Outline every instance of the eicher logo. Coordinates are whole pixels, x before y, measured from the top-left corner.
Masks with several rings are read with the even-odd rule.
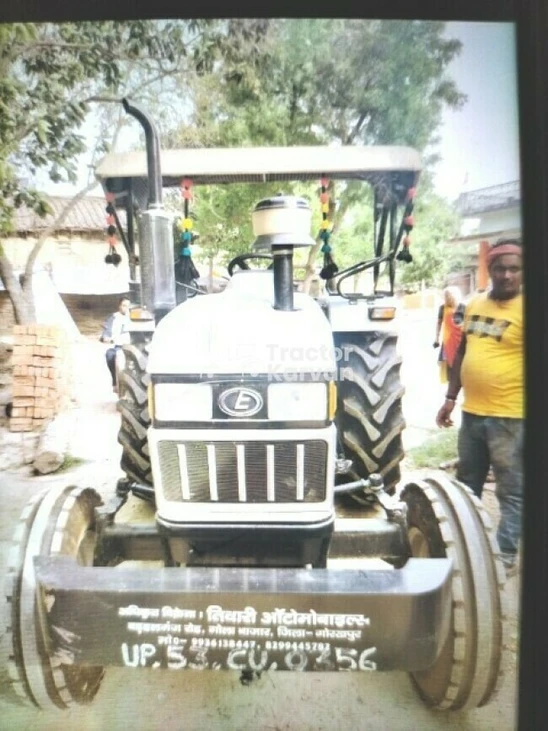
[[[225,413],[230,416],[237,417],[251,417],[258,413],[263,407],[263,397],[257,392],[247,388],[235,387],[222,392],[218,399],[219,408]]]

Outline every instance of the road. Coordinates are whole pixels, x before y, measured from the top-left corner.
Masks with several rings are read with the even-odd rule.
[[[8,731],[75,729],[125,731],[175,730],[242,731],[407,731],[411,729],[469,731],[513,731],[516,717],[515,668],[519,578],[507,582],[506,595],[510,620],[511,663],[497,699],[487,706],[467,713],[447,713],[426,709],[418,699],[406,673],[266,673],[249,686],[241,686],[238,674],[232,672],[162,671],[109,668],[97,697],[91,706],[75,708],[65,712],[46,712],[16,704],[6,692],[6,666],[7,638],[4,630],[0,645],[0,729]],[[116,443],[118,417],[101,360],[102,352],[94,343],[93,348],[82,351],[82,374],[95,363],[97,369],[82,394],[72,441],[72,454],[86,458],[86,463],[64,475],[33,478],[22,472],[0,475],[0,494],[3,506],[0,527],[0,571],[4,577],[13,528],[26,501],[44,486],[59,484],[89,484],[104,492],[111,490],[118,474],[119,447]],[[401,334],[400,346],[405,359],[403,379],[407,386],[404,408],[408,424],[407,447],[435,431],[433,418],[443,391],[437,380],[436,354],[431,345],[433,326],[428,314],[409,316]],[[496,521],[496,504],[490,492],[486,497],[492,517]],[[5,605],[0,602],[3,623],[5,628]]]

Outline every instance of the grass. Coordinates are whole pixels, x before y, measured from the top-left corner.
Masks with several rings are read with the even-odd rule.
[[[65,472],[71,469],[79,466],[85,462],[84,458],[76,457],[68,453],[65,456],[63,461],[59,468],[56,471],[56,473]]]
[[[434,435],[421,444],[408,450],[406,457],[412,469],[435,469],[439,468],[440,463],[457,458],[457,450],[458,428],[451,428]]]

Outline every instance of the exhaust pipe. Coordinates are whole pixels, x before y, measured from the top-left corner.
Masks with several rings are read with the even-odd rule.
[[[274,303],[274,309],[289,311],[294,310],[293,297],[293,246],[287,247],[272,245],[273,265]]]
[[[139,224],[139,253],[141,288],[141,302],[154,315],[157,322],[176,306],[176,297],[172,224],[172,217],[162,207],[162,181],[159,137],[155,126],[148,114],[138,106],[123,98],[122,103],[125,111],[139,121],[145,133],[146,143],[148,186],[148,209],[141,214]]]
[[[138,106],[131,103],[127,98],[123,98],[122,103],[125,112],[134,117],[139,121],[145,133],[146,142],[147,164],[149,191],[148,208],[156,208],[162,206],[162,179],[160,167],[160,151],[159,138],[156,127],[148,114]]]
[[[257,237],[252,248],[258,251],[271,250],[273,260],[274,309],[286,311],[294,310],[293,285],[293,253],[295,248],[314,246],[314,240],[310,237],[311,209],[307,202],[300,197],[279,195],[259,201],[252,214],[253,231]]]

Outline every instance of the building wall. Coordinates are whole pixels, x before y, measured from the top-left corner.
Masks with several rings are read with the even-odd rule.
[[[510,231],[519,231],[521,228],[521,210],[518,206],[509,208],[484,212],[475,216],[466,217],[463,221],[461,235],[487,235],[493,232]]]
[[[446,283],[450,286],[457,286],[461,292],[462,296],[466,297],[473,293],[475,286],[475,274],[473,270],[465,270],[448,274]]]
[[[46,240],[37,258],[37,264],[46,268],[50,273],[57,289],[61,293],[110,294],[126,292],[128,288],[129,270],[127,254],[122,244],[118,244],[116,248],[122,259],[118,267],[105,263],[104,259],[108,252],[108,246],[103,234],[91,235],[75,233],[57,235]],[[29,254],[37,241],[37,236],[11,237],[2,240],[2,245],[15,270],[23,270]]]
[[[100,295],[61,294],[62,299],[75,322],[81,334],[87,337],[100,337],[102,324],[110,314],[117,309],[119,298],[128,292],[112,294]],[[6,291],[0,291],[0,337],[11,336],[15,322],[12,304]]]

